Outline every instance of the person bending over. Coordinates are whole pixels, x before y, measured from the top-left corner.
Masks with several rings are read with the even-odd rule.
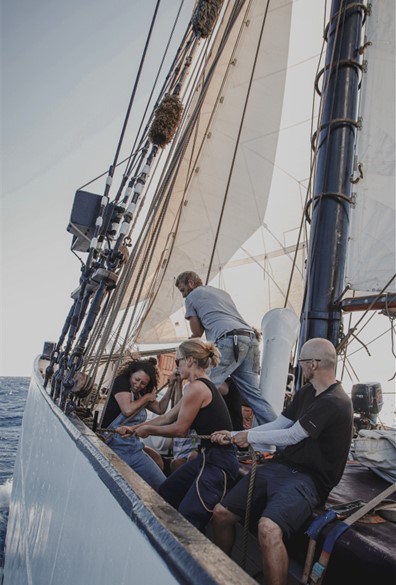
[[[231,297],[227,292],[212,286],[204,286],[199,276],[194,272],[188,271],[178,275],[175,284],[185,300],[186,313],[185,317],[189,322],[193,338],[200,337],[205,333],[206,339],[213,342],[219,350],[221,357],[219,364],[211,370],[209,375],[212,382],[219,387],[227,378],[231,376],[243,398],[252,409],[259,425],[276,419],[276,414],[271,406],[263,397],[259,388],[259,378],[260,356],[259,345],[255,330],[242,318]]]
[[[128,434],[135,431],[137,436],[143,438],[149,435],[156,435],[168,437],[185,437],[192,427],[200,438],[200,453],[193,459],[187,462],[168,477],[160,487],[159,494],[195,526],[203,532],[212,515],[213,507],[220,501],[227,489],[236,479],[239,467],[235,449],[230,443],[222,445],[211,442],[210,435],[216,430],[224,428],[228,431],[232,431],[232,424],[226,404],[218,389],[209,379],[205,371],[211,365],[216,366],[219,359],[219,353],[213,343],[206,343],[198,339],[192,339],[182,343],[177,350],[176,363],[181,379],[188,382],[184,387],[182,398],[173,409],[149,422],[131,428],[123,427],[117,429],[120,434]]]
[[[257,467],[253,494],[252,509],[259,508],[258,536],[262,554],[263,573],[267,585],[286,585],[288,570],[288,555],[284,541],[301,528],[311,515],[314,508],[325,502],[330,491],[341,479],[347,459],[352,438],[353,420],[352,403],[335,377],[336,363],[335,347],[327,339],[315,338],[306,342],[302,348],[299,361],[306,383],[295,395],[293,400],[273,422],[240,433],[219,432],[212,434],[212,441],[221,444],[235,443],[240,447],[251,445],[257,450],[262,450],[262,445],[274,443],[278,448],[272,459]],[[235,535],[235,524],[245,516],[250,473],[237,483],[214,509],[213,524],[215,542],[227,553],[231,553]]]

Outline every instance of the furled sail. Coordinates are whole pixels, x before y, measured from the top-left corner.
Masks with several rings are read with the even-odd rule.
[[[138,339],[140,343],[172,342],[185,338],[188,333],[183,317],[182,299],[174,285],[175,276],[185,270],[194,270],[205,280],[225,288],[231,293],[245,318],[259,328],[262,315],[270,308],[287,306],[299,313],[303,288],[304,238],[299,239],[299,230],[310,167],[308,148],[300,148],[309,144],[312,114],[312,84],[321,47],[322,6],[317,1],[311,14],[310,27],[315,33],[310,40],[303,17],[306,2],[292,4],[283,0],[269,2],[253,1],[245,3],[219,56],[214,59],[216,48],[215,44],[205,74],[217,60],[209,88],[202,77],[195,102],[199,103],[199,92],[206,87],[184,156],[172,180],[171,198],[173,202],[165,217],[150,281],[156,283],[147,302],[148,311],[143,320]],[[292,293],[288,294],[290,272],[296,258]],[[222,34],[220,26],[217,38]]]
[[[356,206],[351,211],[351,223],[349,253],[347,261],[346,281],[354,291],[381,292],[395,273],[396,219],[395,150],[395,132],[396,128],[395,111],[396,68],[395,57],[395,4],[393,0],[384,0],[380,2],[372,2],[371,13],[367,18],[366,31],[367,41],[371,44],[366,47],[367,63],[367,71],[363,74],[360,113],[362,128],[358,133],[357,146],[357,159],[360,170],[356,171],[356,176],[362,175],[356,184]],[[395,279],[387,289],[392,292],[396,290]]]

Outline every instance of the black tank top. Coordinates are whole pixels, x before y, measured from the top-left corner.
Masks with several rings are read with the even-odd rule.
[[[209,380],[205,378],[196,378],[205,384],[210,390],[212,394],[212,401],[206,406],[200,409],[191,426],[195,429],[198,435],[210,435],[212,432],[220,430],[232,430],[232,422],[225,402],[217,387]],[[212,445],[211,440],[202,440],[201,444],[205,446]]]

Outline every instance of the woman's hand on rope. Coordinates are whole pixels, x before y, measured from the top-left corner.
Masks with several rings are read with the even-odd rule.
[[[140,425],[136,427],[134,427],[135,429],[135,433],[138,437],[143,438],[148,438],[146,437],[150,436],[150,426],[143,423],[143,424]]]
[[[145,402],[146,404],[157,400],[157,393],[154,389],[153,391],[148,393],[144,395]]]
[[[117,427],[115,430],[118,434],[125,437],[135,434],[135,432],[134,427],[123,425],[124,426]]]
[[[211,442],[220,444],[221,445],[227,445],[233,442],[232,440],[233,438],[231,435],[230,431],[224,430],[220,431],[216,431],[211,434]]]
[[[169,385],[173,385],[177,382],[180,382],[180,374],[177,368],[175,369],[174,369],[168,380]]]
[[[115,431],[121,436],[127,437],[133,435],[137,436],[141,438],[146,438],[150,433],[147,423],[141,423],[134,426],[128,426],[124,425],[116,428]]]

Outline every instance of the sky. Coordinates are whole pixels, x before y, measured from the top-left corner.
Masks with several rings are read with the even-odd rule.
[[[156,0],[23,0],[3,0],[1,7],[1,154],[0,315],[0,376],[31,376],[34,358],[41,353],[45,341],[57,341],[72,302],[69,294],[78,286],[80,263],[70,250],[72,236],[66,230],[76,190],[108,169],[113,160]],[[140,118],[153,75],[164,53],[164,40],[160,30],[174,20],[180,4],[179,0],[162,0],[145,69],[135,101],[135,114],[130,123],[132,128]],[[181,16],[179,32],[183,31],[191,15],[192,0],[185,0]],[[105,178],[86,188],[98,194],[103,194]],[[394,373],[394,362],[384,363],[384,381]],[[169,51],[170,61],[178,44],[175,40]],[[385,382],[386,391],[394,391],[394,382]],[[126,145],[120,159],[130,153]],[[363,368],[367,361],[361,351]]]
[[[108,169],[113,160],[156,1],[122,0],[3,0],[1,7],[1,247],[0,292],[1,323],[0,376],[31,376],[34,358],[42,351],[44,340],[57,341],[71,304],[70,294],[78,285],[81,264],[70,251],[71,235],[66,231],[76,190]],[[151,46],[147,55],[147,70],[153,75],[164,53],[164,39],[160,36],[161,27],[173,22],[180,5],[180,0],[167,0],[161,3]],[[151,78],[143,73],[135,102],[136,110],[142,112]],[[192,0],[185,0],[181,16],[178,41],[191,15]],[[104,177],[86,189],[101,195],[104,189]],[[171,60],[178,45],[174,43],[169,52]],[[121,159],[130,154],[127,146],[121,153]]]

